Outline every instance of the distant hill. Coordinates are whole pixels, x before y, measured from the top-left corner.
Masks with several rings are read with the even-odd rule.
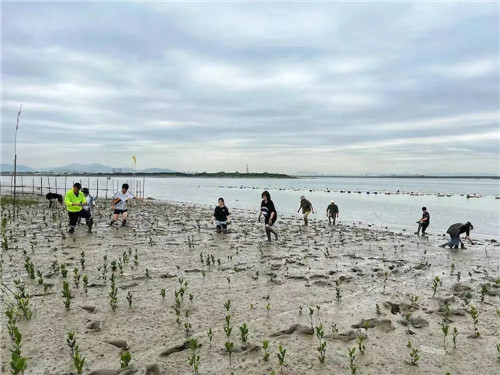
[[[113,173],[113,167],[105,165],[99,163],[87,164],[72,163],[64,166],[43,168],[39,169],[34,169],[26,166],[20,165],[17,166],[17,172],[43,172],[66,173],[100,173],[104,174]],[[165,168],[150,168],[142,170],[137,170],[137,173],[176,173],[173,170]],[[9,164],[1,164],[1,172],[13,172],[13,165]],[[120,170],[120,173],[132,173],[135,171],[131,168],[115,168]]]
[[[15,169],[14,168],[13,164],[0,164],[0,172],[11,172]],[[36,171],[27,166],[23,165],[17,165],[17,171],[22,172],[33,172]]]

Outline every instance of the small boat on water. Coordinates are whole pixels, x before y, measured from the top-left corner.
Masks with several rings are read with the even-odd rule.
[[[481,198],[484,196],[475,193],[473,194],[467,194],[466,197],[467,199],[472,198]]]
[[[443,193],[439,193],[438,192],[437,197],[445,197],[445,194]]]

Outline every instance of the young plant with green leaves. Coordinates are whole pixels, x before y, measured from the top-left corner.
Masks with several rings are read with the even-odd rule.
[[[454,327],[452,333],[452,335],[453,347],[456,348],[457,337],[458,335],[458,331],[456,327]]]
[[[197,352],[197,351],[199,347],[198,340],[195,338],[193,338],[189,340],[189,347],[191,351],[191,356],[187,359],[189,359],[189,364],[192,368],[194,374],[198,374],[199,370],[200,362],[200,356]]]
[[[80,280],[81,276],[77,268],[74,268],[73,271],[73,279],[75,287],[78,289],[79,287]]]
[[[161,288],[160,293],[161,296],[164,301],[166,293],[166,292],[165,288]]]
[[[85,276],[84,274],[82,278],[83,284],[83,289],[86,296],[88,292],[88,277],[85,273]]]
[[[340,285],[341,283],[340,279],[336,279],[335,281],[336,297],[337,301],[340,302],[341,298],[342,298]]]
[[[23,357],[21,353],[22,341],[22,335],[19,331],[17,327],[14,327],[14,345],[11,351],[11,363],[10,361],[11,369],[11,375],[23,375],[25,370],[27,366],[27,358]]]
[[[66,341],[71,351],[71,356],[73,357],[76,352],[78,352],[78,346],[76,342],[75,332],[73,331],[69,332],[68,332]]]
[[[367,336],[364,332],[360,331],[358,331],[357,335],[357,339],[358,349],[360,353],[364,355],[366,347],[364,343],[366,341],[367,337]]]
[[[322,324],[318,325],[320,326],[315,327],[315,332],[317,337],[319,341],[319,345],[317,348],[319,355],[318,360],[319,358],[320,363],[324,363],[325,359],[326,351],[326,341],[323,340],[324,334],[324,332]]]
[[[208,330],[207,335],[209,339],[209,349],[211,350],[212,343],[213,337],[213,333],[212,328],[208,328],[210,329]]]
[[[232,352],[234,348],[234,343],[229,341],[228,340],[225,344],[226,351],[228,352],[229,356],[230,368],[232,365]]]
[[[469,312],[470,315],[473,320],[474,328],[474,336],[476,337],[480,337],[480,333],[477,327],[479,314],[477,310],[474,306],[471,306]]]
[[[283,373],[283,366],[285,365],[286,349],[284,348],[280,345],[278,348],[278,352],[277,355],[280,366],[281,373]]]
[[[64,281],[63,283],[62,294],[64,299],[63,300],[66,310],[70,310],[71,300],[72,297],[68,282]]]
[[[439,276],[436,276],[433,280],[433,284],[432,288],[433,292],[433,298],[436,294],[438,286],[440,286],[442,285],[442,281],[440,280]]]
[[[412,347],[412,345],[410,341],[408,341],[407,347],[412,350],[411,351],[409,355],[410,357],[410,364],[414,366],[418,366],[418,363],[417,363],[420,357],[419,357],[418,353],[419,353],[418,349]]]
[[[355,357],[356,359],[355,353],[356,349],[354,346],[352,349],[348,349],[349,363],[349,368],[351,372],[351,374],[356,374],[357,368],[355,364]]]
[[[84,270],[85,268],[85,251],[82,251],[80,255],[80,259],[81,269]]]
[[[132,357],[129,351],[124,352],[126,353],[120,354],[120,365],[122,369],[128,367],[132,359]]]
[[[83,367],[85,362],[85,357],[81,356],[79,352],[78,351],[74,354],[73,359],[73,363],[75,368],[77,372],[77,374],[81,375],[83,371]]]
[[[270,354],[268,350],[269,348],[269,342],[267,341],[263,341],[262,345],[262,349],[264,350],[263,360],[267,362],[269,358]]]
[[[132,306],[133,298],[131,291],[128,291],[127,296],[126,298],[129,306],[130,307]]]
[[[117,307],[117,298],[118,288],[116,287],[115,280],[115,275],[114,272],[111,276],[110,281],[111,279],[111,289],[109,294],[110,300],[110,305],[112,309],[113,312],[115,312]]]
[[[447,350],[447,340],[446,340],[448,335],[449,327],[449,326],[443,323],[441,325],[443,334],[444,336],[443,341],[444,339],[444,347],[445,353]]]
[[[241,339],[243,343],[247,342],[248,338],[249,331],[248,330],[247,325],[245,322],[243,325],[239,327],[240,332],[241,336]]]
[[[17,328],[16,322],[17,324],[17,316],[12,305],[5,312],[5,314],[7,318],[7,327],[9,335],[14,342],[15,338],[14,334],[16,326]]]

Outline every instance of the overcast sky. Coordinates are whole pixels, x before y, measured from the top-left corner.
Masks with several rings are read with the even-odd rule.
[[[435,3],[312,3],[179,3],[3,4],[2,21],[3,62],[2,163],[12,163],[15,122],[19,104],[23,104],[18,146],[19,163],[33,167],[59,166],[70,163],[101,163],[117,167],[132,167],[132,154],[137,155],[138,168],[162,167],[185,171],[244,171],[248,162],[250,171],[344,173],[499,173],[499,7],[497,3]]]

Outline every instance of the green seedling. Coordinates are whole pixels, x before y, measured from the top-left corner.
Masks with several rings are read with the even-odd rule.
[[[447,343],[446,339],[448,334],[449,328],[449,326],[442,323],[442,330],[444,337],[444,347],[445,353],[447,350]]]
[[[309,308],[309,315],[311,323],[311,329],[313,326],[313,319],[314,309],[310,307]]]
[[[199,346],[198,344],[198,340],[195,338],[193,338],[189,340],[189,346],[191,350],[191,356],[187,359],[189,359],[189,364],[192,368],[194,374],[198,374],[200,362],[200,357],[197,353],[197,350]]]
[[[451,315],[451,311],[448,301],[445,301],[445,315],[448,321]]]
[[[165,288],[161,288],[160,295],[161,295],[163,300],[165,299],[166,292]]]
[[[111,289],[109,294],[110,300],[110,305],[112,309],[113,312],[115,312],[117,307],[117,297],[118,289],[115,284],[115,277],[114,273],[113,273],[110,279],[111,281]]]
[[[78,347],[76,343],[76,340],[75,333],[73,330],[72,332],[68,332],[67,336],[68,336],[66,341],[71,351],[71,356],[73,357],[76,352],[78,352]]]
[[[181,312],[179,308],[175,308],[176,318],[177,316],[176,321],[176,322],[179,326],[181,323],[180,318],[180,314]]]
[[[37,278],[38,276],[37,283],[40,285],[42,285],[44,280],[43,281],[43,276],[41,271],[39,270],[37,270],[36,272]]]
[[[224,306],[227,312],[229,313],[229,311],[231,306],[231,302],[229,299],[225,304],[224,302]]]
[[[185,322],[187,323],[184,323],[184,329],[186,337],[190,337],[190,333],[192,326],[189,322]]]
[[[11,363],[10,361],[11,369],[11,374],[14,375],[24,374],[24,370],[26,369],[27,365],[27,359],[21,355],[22,339],[22,335],[16,326],[14,329],[14,346],[11,350]]]
[[[226,351],[228,352],[229,356],[230,368],[232,365],[232,357],[231,357],[234,346],[234,343],[232,342],[227,341],[225,344]]]
[[[271,306],[270,303],[267,303],[266,306],[266,310],[268,314],[270,311]]]
[[[132,306],[133,298],[131,291],[128,291],[127,296],[126,298],[129,306],[130,307]]]
[[[243,325],[239,327],[242,342],[247,342],[249,330],[248,332],[247,324],[245,322]]]
[[[32,316],[32,313],[30,305],[31,296],[30,295],[26,290],[24,285],[19,282],[21,281],[16,280],[15,283],[18,290],[18,292],[14,294],[14,297],[17,303],[17,308],[21,311],[23,316],[28,320],[30,320]]]
[[[76,267],[73,271],[74,274],[73,279],[75,286],[78,289],[80,281],[81,276],[77,268]]]
[[[76,352],[73,357],[73,363],[77,372],[78,375],[82,374],[84,364],[85,360],[85,357],[81,356],[79,352]]]
[[[85,251],[82,251],[80,255],[80,259],[81,269],[84,270],[85,268]]]
[[[434,297],[437,291],[438,286],[440,286],[442,285],[442,281],[440,280],[439,276],[436,276],[433,280],[433,284],[432,288],[433,292],[433,297]]]
[[[130,353],[131,352],[127,351],[126,352],[120,355],[120,364],[122,369],[128,367],[130,362],[132,358]]]
[[[263,359],[267,362],[269,358],[270,354],[268,350],[269,346],[269,342],[267,341],[263,341],[262,348],[264,350],[264,354]]]
[[[299,315],[302,315],[303,309],[303,307],[301,306],[299,306]]]
[[[336,298],[339,303],[341,299],[342,298],[340,284],[340,279],[336,279],[338,280],[335,280]]]
[[[135,249],[134,258],[134,266],[137,268],[139,264],[139,260],[138,256],[137,249]]]
[[[469,312],[470,315],[473,320],[474,328],[474,333],[475,337],[480,337],[480,333],[477,327],[478,322],[478,318],[479,314],[477,310],[474,306],[471,306]]]
[[[87,295],[88,289],[88,277],[87,275],[83,275],[82,282],[83,280],[83,288],[85,295]]]
[[[377,302],[376,307],[376,314],[379,315],[381,314],[381,312],[379,304]]]
[[[458,331],[456,327],[455,326],[452,332],[453,347],[456,348],[456,340],[457,342]]]
[[[194,297],[192,294],[189,294],[189,300],[192,305]]]
[[[61,276],[66,279],[68,272],[64,263],[60,265]]]
[[[317,350],[319,354],[319,359],[320,363],[324,363],[325,359],[326,349],[326,341],[323,340],[324,334],[324,332],[322,324],[318,325],[320,326],[315,327],[315,332],[317,337],[319,341],[319,345],[317,348]]]
[[[117,263],[114,259],[111,263],[111,268],[112,272],[116,272],[117,270]]]
[[[419,298],[419,296],[410,296],[410,298],[411,306],[414,308],[418,307],[417,306],[417,302]]]
[[[16,340],[15,339],[15,335],[14,334],[16,326],[17,320],[17,316],[14,311],[13,307],[12,306],[7,310],[5,312],[6,317],[7,315],[7,325],[8,331],[12,341]]]
[[[228,288],[230,291],[230,285],[231,281],[230,277],[226,277],[228,284]]]
[[[412,345],[410,341],[409,340],[407,346],[410,350],[411,348],[410,357],[410,364],[414,366],[418,366],[418,363],[417,363],[420,357],[419,358],[418,351],[419,353],[418,349],[414,348],[412,348]]]
[[[285,363],[286,349],[284,349],[281,345],[278,347],[278,351],[277,356],[279,361],[281,373],[283,373],[283,367]]]
[[[209,328],[208,333],[207,331],[207,335],[209,339],[209,348],[211,351],[211,347],[213,338],[213,333],[212,328]]]
[[[232,332],[232,327],[230,326],[230,322],[231,316],[229,315],[227,315],[225,319],[226,319],[226,327],[225,325],[224,330],[225,332],[227,337],[229,338]]]
[[[337,324],[333,324],[332,323],[331,328],[333,334],[338,333],[339,330],[338,329]]]
[[[353,349],[348,349],[349,361],[349,367],[351,371],[351,374],[356,374],[356,370],[357,370],[355,363],[355,354],[356,348],[351,348]]]
[[[64,304],[66,309],[68,310],[70,309],[71,301],[72,296],[71,293],[68,282],[64,281],[63,284],[62,294],[64,298]]]
[[[384,273],[383,289],[383,293],[385,293],[388,277],[388,273],[386,270]]]
[[[365,353],[366,346],[364,344],[367,338],[367,335],[364,333],[360,331],[359,331],[357,335],[357,339],[358,349],[360,352],[360,353],[364,355]]]
[[[488,289],[487,285],[482,285],[481,290],[481,302],[484,302],[486,294],[487,294],[488,290]]]

